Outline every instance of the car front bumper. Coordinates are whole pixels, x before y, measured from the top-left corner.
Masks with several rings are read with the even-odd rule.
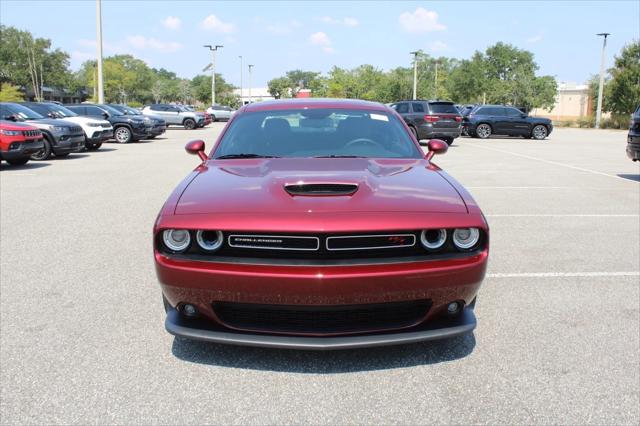
[[[232,332],[226,329],[201,322],[200,323],[184,318],[174,307],[168,310],[165,325],[166,330],[172,335],[195,340],[218,343],[248,346],[307,350],[332,350],[361,348],[412,343],[450,338],[468,333],[474,330],[476,326],[476,319],[472,307],[464,309],[458,317],[446,320],[437,321],[411,329],[411,331],[331,337],[317,337],[278,335]]]
[[[15,149],[11,149],[6,151],[2,151],[1,154],[3,159],[12,160],[16,160],[28,157],[32,154],[44,148],[44,144],[43,139],[39,139],[39,140],[20,142],[18,147]]]
[[[92,143],[101,143],[113,137],[113,129],[105,129],[107,130],[103,130],[95,131],[93,134],[90,138],[87,138],[87,142]]]
[[[327,349],[389,344],[449,337],[472,330],[476,324],[472,315],[462,315],[463,323],[452,323],[450,318],[443,322],[448,304],[454,301],[462,302],[467,312],[478,292],[486,271],[488,249],[466,257],[444,260],[328,266],[292,266],[238,263],[202,262],[170,258],[160,253],[155,253],[156,272],[164,295],[170,307],[166,328],[172,334],[204,340],[265,346]],[[425,315],[410,325],[399,327],[385,326],[373,331],[363,330],[346,333],[304,331],[291,333],[269,330],[268,327],[259,329],[239,328],[220,320],[214,308],[216,302],[277,305],[291,305],[300,307],[329,308],[353,305],[364,308],[371,305],[389,302],[414,302],[427,299],[431,304]],[[170,312],[185,303],[192,304],[197,308],[200,320],[195,321]]]
[[[166,125],[156,125],[158,126],[154,126],[151,130],[151,134],[154,136],[157,136],[165,133],[166,131]]]
[[[64,135],[56,140],[56,143],[52,147],[54,154],[61,154],[76,153],[82,151],[85,147],[85,137],[83,133],[78,135]]]

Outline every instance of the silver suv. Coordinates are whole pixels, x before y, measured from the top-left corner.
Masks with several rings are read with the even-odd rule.
[[[185,129],[193,129],[205,126],[205,117],[204,113],[190,111],[181,105],[161,104],[153,104],[142,108],[142,114],[149,116],[158,116],[165,120],[167,126],[172,125],[179,125],[184,126]]]

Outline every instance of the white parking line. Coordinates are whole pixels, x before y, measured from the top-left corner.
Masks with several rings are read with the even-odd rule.
[[[548,160],[543,159],[523,154],[515,153],[510,151],[484,146],[470,144],[464,146],[469,146],[477,148],[495,151],[512,155],[528,159],[572,169],[617,179],[622,181],[633,182],[633,181],[619,176],[584,168],[554,161]]]
[[[640,218],[640,214],[486,214],[485,217],[545,217],[549,218],[556,217],[583,217],[606,218]]]
[[[537,273],[492,273],[486,274],[486,277],[491,278],[518,278],[541,277],[545,278],[548,277],[599,277],[636,276],[640,276],[640,271],[633,271],[631,272],[559,272]]]

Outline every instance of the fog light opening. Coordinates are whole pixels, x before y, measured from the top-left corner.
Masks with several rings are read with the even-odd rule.
[[[195,306],[187,303],[182,305],[182,309],[181,310],[183,314],[187,317],[192,318],[196,317],[198,314],[198,312]]]
[[[459,314],[462,310],[462,303],[461,303],[457,301],[456,302],[452,302],[448,304],[447,309],[447,314],[451,316],[454,316]]]

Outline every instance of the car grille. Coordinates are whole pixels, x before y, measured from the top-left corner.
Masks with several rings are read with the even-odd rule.
[[[404,302],[394,302],[373,304],[325,306],[248,304],[244,303],[220,302],[214,302],[212,306],[215,313],[220,322],[231,328],[242,330],[272,333],[305,334],[325,335],[330,334],[351,334],[376,331],[385,331],[411,327],[421,322],[426,316],[431,306],[431,301],[427,300]]]
[[[72,126],[71,128],[70,126],[69,132],[72,134],[82,134],[84,133],[82,128],[79,126]]]
[[[37,137],[41,135],[41,132],[38,130],[25,130],[27,131],[23,131],[23,135],[29,137]]]

